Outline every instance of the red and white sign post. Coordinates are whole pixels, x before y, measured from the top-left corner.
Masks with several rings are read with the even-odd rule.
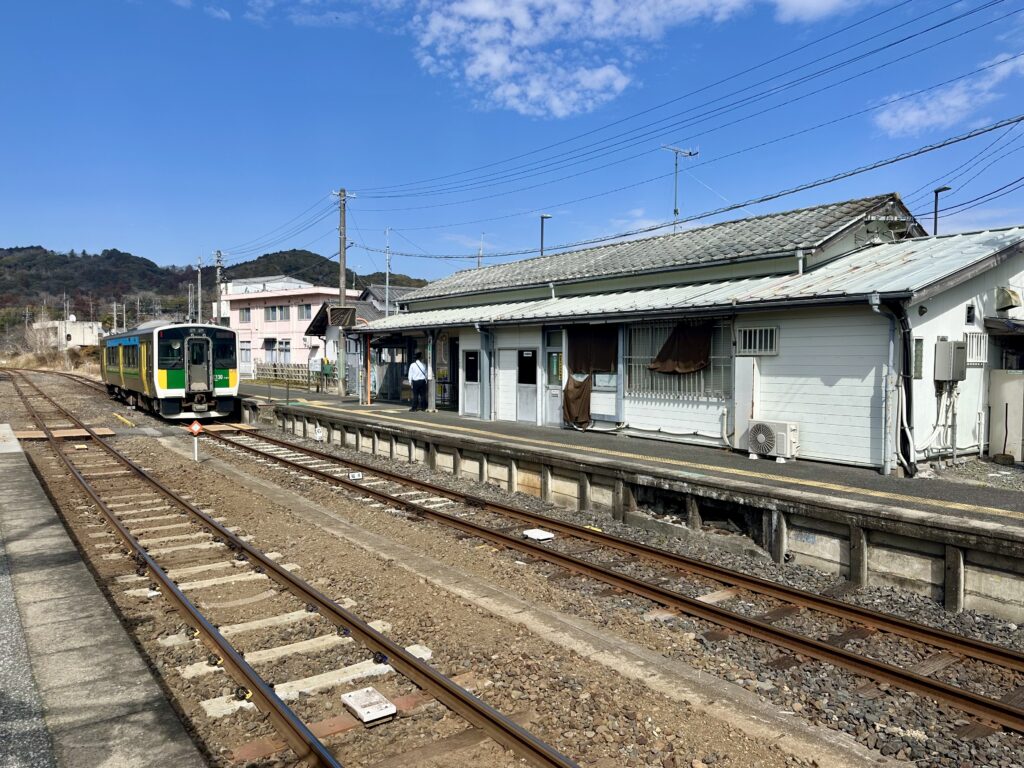
[[[199,446],[198,439],[200,434],[204,431],[202,424],[195,419],[189,426],[188,428],[194,438],[193,453],[195,462],[199,462]]]

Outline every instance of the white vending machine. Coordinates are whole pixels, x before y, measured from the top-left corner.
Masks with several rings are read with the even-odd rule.
[[[989,432],[989,456],[1000,454],[1011,455],[1016,462],[1024,462],[1024,370],[992,370],[989,374],[990,427]]]

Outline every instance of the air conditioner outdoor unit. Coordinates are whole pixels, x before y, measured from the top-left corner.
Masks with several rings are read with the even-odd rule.
[[[797,424],[789,422],[763,421],[752,421],[749,426],[748,449],[751,455],[789,459],[797,456],[799,448],[799,430]]]

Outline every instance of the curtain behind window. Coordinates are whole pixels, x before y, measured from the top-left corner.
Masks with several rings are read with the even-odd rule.
[[[570,373],[591,374],[597,372],[609,373],[617,371],[618,341],[618,327],[614,325],[583,325],[567,327],[568,340],[567,363]]]
[[[699,371],[709,366],[714,322],[692,323],[678,323],[654,359],[647,367],[653,371],[669,374],[685,374]]]

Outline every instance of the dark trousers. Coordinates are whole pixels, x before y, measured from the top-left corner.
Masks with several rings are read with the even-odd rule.
[[[426,410],[427,406],[427,384],[426,380],[415,380],[411,382],[412,390],[412,410]]]

